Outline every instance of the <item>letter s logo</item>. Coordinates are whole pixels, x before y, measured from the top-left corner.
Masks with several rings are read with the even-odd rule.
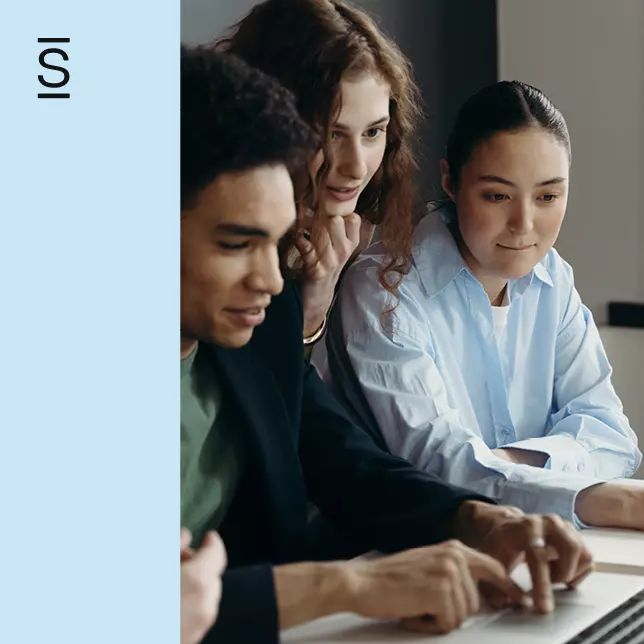
[[[66,68],[56,65],[51,64],[46,62],[46,56],[49,54],[57,54],[61,56],[64,61],[68,61],[69,58],[66,52],[58,48],[49,48],[41,51],[39,58],[40,65],[45,68],[57,71],[63,73],[63,79],[58,82],[50,82],[46,80],[42,74],[38,76],[39,81],[43,86],[51,88],[58,88],[63,87],[70,81],[70,74]]]

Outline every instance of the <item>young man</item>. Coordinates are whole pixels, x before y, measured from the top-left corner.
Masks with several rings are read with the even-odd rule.
[[[223,578],[219,616],[204,642],[278,642],[278,631],[329,613],[351,611],[378,618],[403,620],[411,627],[436,632],[451,631],[478,608],[477,580],[493,585],[496,602],[522,602],[526,599],[505,572],[525,555],[533,575],[535,604],[543,613],[552,609],[551,580],[575,584],[592,569],[591,558],[573,527],[555,517],[527,516],[512,508],[497,507],[484,498],[444,484],[379,450],[365,432],[351,423],[303,356],[301,306],[297,284],[281,277],[278,249],[281,240],[294,224],[296,215],[290,171],[302,169],[317,148],[315,137],[297,115],[292,96],[272,80],[234,58],[205,49],[182,49],[181,90],[181,427],[182,525],[192,532],[197,549],[204,533],[218,529],[227,547],[229,567]],[[307,501],[311,500],[341,533],[365,551],[402,552],[373,561],[307,563]],[[218,579],[202,583],[204,596],[214,597]]]

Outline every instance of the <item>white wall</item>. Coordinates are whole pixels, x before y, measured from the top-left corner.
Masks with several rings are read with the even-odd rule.
[[[571,133],[573,154],[571,193],[567,215],[557,248],[573,266],[579,291],[599,322],[605,321],[606,303],[611,300],[644,301],[644,0],[498,0],[499,78],[524,80],[544,90],[563,112]]]

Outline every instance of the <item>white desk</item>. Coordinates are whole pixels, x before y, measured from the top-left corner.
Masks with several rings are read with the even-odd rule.
[[[604,529],[591,529],[583,531],[582,535],[587,545],[593,554],[595,559],[598,571],[644,575],[644,533],[624,530]]]

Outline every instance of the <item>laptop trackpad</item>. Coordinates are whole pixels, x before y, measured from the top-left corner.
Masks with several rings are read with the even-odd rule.
[[[496,644],[507,641],[515,642],[517,637],[529,634],[531,642],[544,642],[563,641],[574,636],[593,622],[597,609],[591,606],[564,602],[558,596],[557,607],[553,613],[546,615],[537,614],[531,611],[513,610],[500,614],[488,621],[482,631],[480,622],[477,629],[482,635],[488,631],[494,634]]]

